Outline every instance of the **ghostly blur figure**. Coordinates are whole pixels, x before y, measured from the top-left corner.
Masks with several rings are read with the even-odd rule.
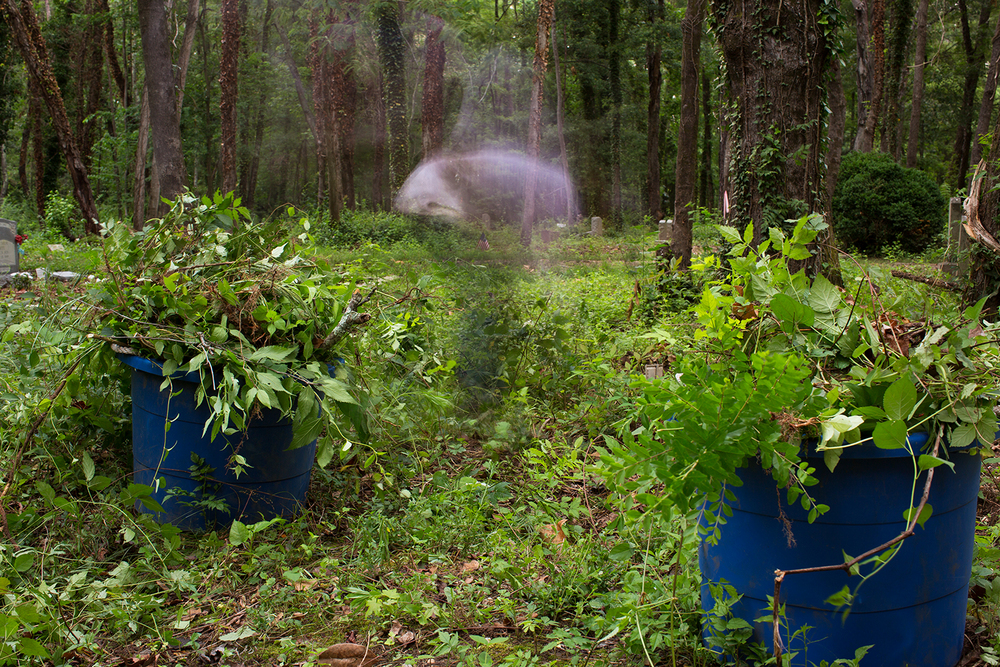
[[[526,176],[533,161],[522,154],[496,150],[481,150],[475,152],[437,156],[420,164],[409,176],[395,199],[394,208],[403,213],[496,223],[521,223]],[[539,161],[536,191],[535,221],[549,219],[575,220],[577,210],[575,189],[567,174],[559,167]]]

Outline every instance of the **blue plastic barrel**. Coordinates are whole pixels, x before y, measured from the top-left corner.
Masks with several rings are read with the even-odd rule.
[[[954,471],[944,466],[936,468],[929,499],[934,514],[905,541],[891,563],[861,586],[848,616],[823,601],[847,585],[854,591],[861,579],[841,571],[787,575],[782,583],[780,602],[786,605],[787,626],[781,632],[785,652],[799,651],[791,665],[803,667],[841,658],[853,658],[857,647],[873,645],[862,663],[867,667],[952,667],[959,661],[963,648],[968,592],[973,556],[981,457],[963,452],[951,453]],[[906,450],[883,450],[870,446],[846,448],[834,473],[830,473],[820,457],[808,459],[820,483],[808,491],[819,502],[831,508],[811,525],[800,505],[788,506],[786,495],[755,461],[739,472],[744,486],[729,489],[736,495],[732,516],[722,528],[717,546],[702,541],[698,554],[703,577],[702,606],[707,612],[715,606],[707,582],[726,581],[743,596],[732,608],[733,615],[754,624],[753,642],[760,642],[773,651],[772,623],[754,621],[769,616],[767,596],[774,596],[774,570],[788,570],[844,563],[844,553],[854,557],[888,541],[905,531],[904,511],[909,508],[915,465]],[[919,450],[927,441],[926,433],[910,436],[910,445]],[[916,483],[914,505],[919,502],[925,479],[924,472]],[[794,543],[790,543],[780,516],[787,517]],[[805,625],[812,628],[789,641],[790,636]]]
[[[133,411],[133,482],[154,487],[153,497],[166,511],[156,513],[137,502],[137,510],[154,515],[158,522],[173,524],[184,530],[201,531],[224,528],[236,519],[248,523],[279,517],[291,517],[298,513],[304,504],[316,451],[316,442],[288,451],[293,436],[291,420],[282,418],[279,410],[263,409],[248,422],[246,430],[229,436],[219,433],[213,442],[210,429],[203,435],[204,426],[211,413],[205,404],[195,407],[195,394],[200,380],[197,373],[172,375],[172,391],[159,389],[164,379],[160,364],[141,357],[120,355],[120,359],[131,368],[131,391]],[[229,457],[237,451],[251,466],[237,477],[227,468]],[[192,454],[199,458],[213,471],[207,476],[192,476]],[[206,507],[206,500],[220,500],[224,507],[217,509]],[[167,418],[171,422],[169,430],[164,431]]]

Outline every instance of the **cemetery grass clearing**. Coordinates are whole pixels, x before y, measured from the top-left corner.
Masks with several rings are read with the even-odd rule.
[[[699,641],[699,603],[693,516],[677,516],[646,534],[621,521],[602,484],[590,470],[596,451],[633,398],[628,375],[682,352],[692,323],[679,305],[711,275],[707,270],[690,285],[671,283],[671,299],[656,299],[657,269],[651,254],[655,233],[635,228],[622,237],[597,239],[569,235],[529,256],[498,233],[485,254],[450,238],[454,254],[435,254],[445,244],[404,238],[400,243],[329,249],[329,257],[366,284],[378,280],[378,295],[353,364],[373,397],[373,442],[344,444],[341,460],[314,471],[306,512],[297,519],[200,535],[182,534],[134,515],[126,376],[110,372],[98,388],[69,383],[48,407],[88,331],[78,304],[81,286],[38,285],[20,295],[1,291],[0,448],[4,471],[16,463],[3,503],[11,536],[2,551],[5,643],[18,647],[23,664],[79,664],[201,664],[202,655],[229,665],[306,664],[328,645],[347,641],[369,646],[383,663],[479,665],[592,664],[713,664]],[[986,664],[1000,645],[1000,592],[994,587],[1000,508],[996,501],[995,464],[988,464],[981,507],[984,526],[974,582],[979,588],[968,625],[976,664]],[[861,260],[842,263],[849,291],[867,269],[885,300],[910,317],[955,305],[954,296],[887,275],[898,264]],[[672,345],[642,336],[655,327],[675,337]],[[910,261],[904,270],[934,274],[931,265]],[[94,252],[88,245],[67,245],[67,254]],[[29,443],[24,436],[44,413]],[[703,252],[715,237],[703,232]],[[94,267],[90,255],[74,261]]]

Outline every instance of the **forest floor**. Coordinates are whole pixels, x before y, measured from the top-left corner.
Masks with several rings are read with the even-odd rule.
[[[52,394],[79,339],[66,333],[80,328],[73,309],[89,286],[48,284],[0,291],[4,354],[0,369],[0,393],[5,404],[0,449],[8,486],[2,499],[9,540],[0,551],[6,607],[0,607],[0,629],[8,646],[20,647],[11,664],[143,667],[162,665],[273,665],[525,667],[556,665],[718,664],[703,644],[694,517],[676,516],[647,532],[625,522],[596,469],[608,426],[624,419],[635,392],[629,385],[646,363],[670,361],[671,350],[646,337],[652,327],[691,328],[683,311],[699,294],[710,267],[697,280],[666,278],[652,253],[653,234],[638,228],[618,239],[566,239],[527,256],[502,248],[450,259],[380,250],[331,250],[335,262],[354,256],[380,278],[382,300],[353,365],[376,404],[376,438],[368,445],[346,442],[340,461],[314,469],[304,512],[297,518],[189,535],[135,518],[128,482],[131,466],[127,389],[108,390],[100,424],[71,402],[39,423],[32,444],[13,460],[42,400]],[[979,514],[981,526],[962,667],[1000,664],[1000,587],[992,586],[1000,559],[1000,448],[983,475]],[[863,267],[886,296],[915,316],[957,302],[951,291],[892,277],[892,270],[941,279],[936,263],[916,258],[857,261],[844,257],[845,273]],[[493,343],[511,346],[508,386],[522,388],[499,397],[476,394],[458,380],[440,385],[428,370],[454,359],[460,367]],[[100,274],[99,254],[89,244],[28,259],[26,267]],[[417,312],[397,299],[423,277],[431,306]],[[479,309],[510,325],[519,337],[486,330],[469,316]],[[706,232],[698,239],[697,258],[717,241]],[[753,664],[754,651],[731,645],[732,655]]]

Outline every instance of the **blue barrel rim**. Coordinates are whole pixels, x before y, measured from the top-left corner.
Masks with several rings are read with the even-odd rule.
[[[163,362],[145,357],[136,355],[132,355],[121,353],[116,353],[117,358],[131,368],[152,375],[160,377],[166,377],[163,371]],[[197,384],[201,384],[201,375],[200,371],[176,371],[169,376],[171,380],[179,380]]]

